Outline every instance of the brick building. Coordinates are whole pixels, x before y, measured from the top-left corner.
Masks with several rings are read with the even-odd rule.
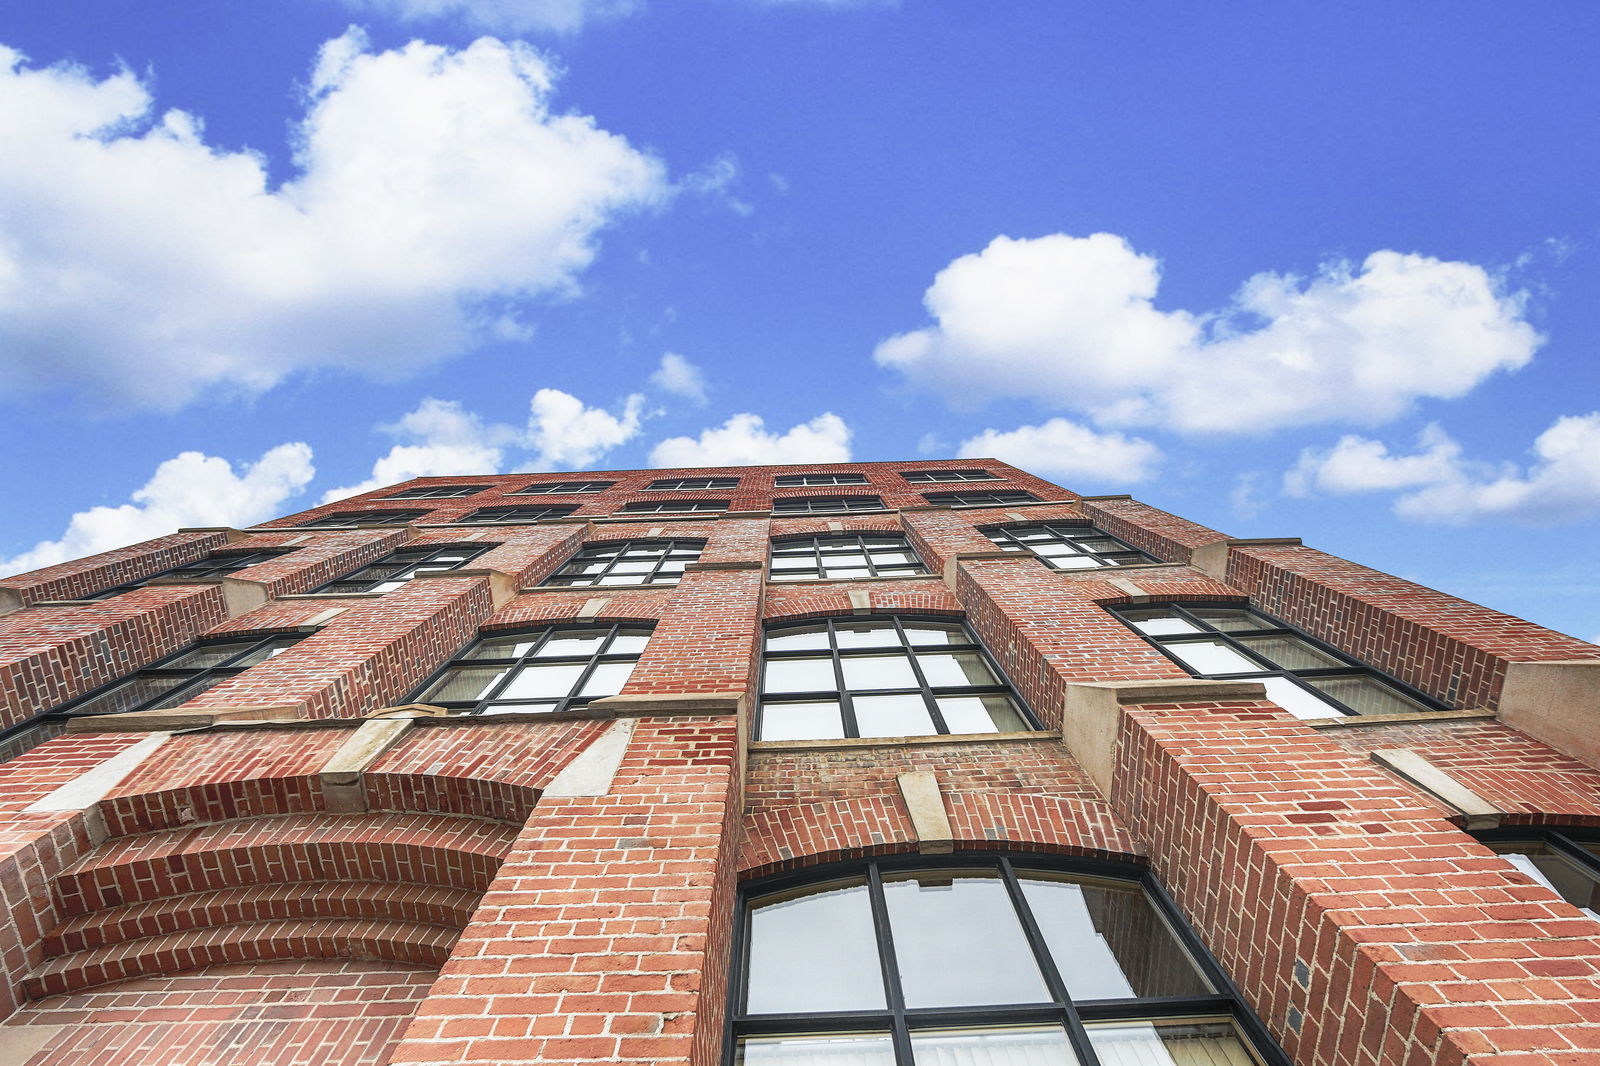
[[[0,998],[0,1063],[114,1066],[605,1063],[1211,1066],[1600,1063],[1600,770],[1600,648],[1283,539],[1240,541],[1126,497],[1082,497],[993,460],[419,479],[243,530],[197,529],[0,581]]]

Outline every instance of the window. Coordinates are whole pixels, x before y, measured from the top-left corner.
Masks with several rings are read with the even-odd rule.
[[[90,594],[75,597],[76,599],[95,600],[107,598],[145,586],[156,579],[171,580],[203,580],[227,576],[249,567],[289,553],[292,549],[264,549],[230,553],[216,552],[194,562],[171,568],[138,580],[117,585]]]
[[[486,551],[490,545],[468,546],[424,546],[400,549],[318,588],[317,592],[342,593],[382,593],[401,587],[418,574],[453,570]]]
[[[1592,828],[1537,827],[1523,826],[1486,831],[1475,834],[1479,840],[1518,870],[1551,890],[1589,917],[1600,920],[1600,832]]]
[[[762,697],[757,725],[757,740],[781,740],[1013,732],[1036,728],[993,663],[963,623],[896,616],[876,619],[840,618],[771,628],[766,632]]]
[[[1267,698],[1298,718],[1311,719],[1349,715],[1413,713],[1446,709],[1440,704],[1393,679],[1276,620],[1237,605],[1188,605],[1112,607],[1120,619],[1197,677],[1263,681]]]
[[[171,708],[188,701],[252,666],[275,656],[303,638],[299,633],[264,637],[231,638],[201,642],[60,708],[59,713],[71,716],[96,715]]]
[[[992,492],[953,492],[924,494],[924,499],[931,504],[954,507],[981,506],[1039,502],[1038,497],[1028,492],[1019,490],[1003,490]]]
[[[653,584],[677,584],[686,564],[697,560],[705,545],[705,540],[633,540],[586,545],[543,583],[552,586],[595,586]]]
[[[424,510],[396,510],[347,511],[334,513],[300,523],[302,527],[330,527],[357,528],[367,526],[405,524],[416,520],[432,512]]]
[[[479,509],[454,521],[464,524],[518,523],[529,523],[570,516],[577,508],[571,505],[565,506],[526,506],[522,507],[510,506]]]
[[[680,491],[701,490],[726,490],[735,488],[740,480],[735,477],[689,477],[685,478],[670,478],[653,480],[645,488],[649,490],[676,490]]]
[[[626,513],[688,513],[725,511],[728,506],[728,500],[661,500],[628,503],[621,510]]]
[[[455,485],[451,486],[428,486],[411,488],[380,499],[386,500],[435,499],[461,498],[484,491],[492,487],[485,485]]]
[[[775,499],[772,508],[774,514],[828,514],[883,510],[885,505],[880,497],[872,495],[851,495],[847,496],[792,497]]]
[[[1076,873],[1045,857],[965,855],[936,860],[908,857],[835,865],[822,878],[805,871],[759,882],[742,891],[732,1011],[731,1066],[1067,1066],[1099,1062],[1103,1066],[1250,1066],[1288,1063],[1156,887],[1120,864],[1098,864],[1095,876]]]
[[[901,472],[901,476],[909,483],[945,483],[1002,480],[985,470],[975,469],[926,470]]]
[[[557,495],[601,492],[612,487],[616,483],[609,481],[558,481],[529,485],[511,494],[516,495]]]
[[[1003,550],[1015,552],[1031,552],[1048,566],[1062,570],[1083,569],[1155,562],[1152,557],[1089,525],[1073,525],[1061,523],[1039,523],[985,528],[981,531]]]
[[[774,581],[869,578],[910,574],[924,574],[928,571],[903,534],[870,532],[831,535],[778,538],[773,541],[769,566],[769,578]]]
[[[863,475],[855,473],[817,473],[811,474],[778,475],[774,478],[775,487],[794,487],[848,485],[867,485],[869,480]]]
[[[560,626],[515,633],[489,635],[475,642],[414,693],[408,700],[444,707],[458,714],[521,713],[551,713],[578,708],[598,698],[619,693],[649,639],[650,626],[619,625],[583,627]]]

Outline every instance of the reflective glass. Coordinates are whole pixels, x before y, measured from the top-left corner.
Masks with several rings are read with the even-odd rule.
[[[606,630],[577,630],[573,631],[558,631],[551,634],[549,638],[538,651],[536,657],[541,658],[591,656],[599,649],[602,642],[608,634]]]
[[[1252,661],[1228,645],[1219,641],[1212,640],[1164,644],[1164,649],[1196,672],[1202,674],[1220,674],[1258,672],[1267,669],[1260,664]]]
[[[1241,644],[1254,653],[1263,657],[1276,666],[1288,670],[1320,669],[1344,666],[1343,662],[1332,655],[1312,647],[1299,638],[1290,636],[1237,638]]]
[[[1583,911],[1590,917],[1600,918],[1600,884],[1594,874],[1542,842],[1495,842],[1487,845],[1520,871],[1557,893],[1567,902]]]
[[[501,699],[514,699],[560,698],[569,695],[584,670],[584,663],[536,665],[519,667],[505,690],[499,694]]]
[[[73,713],[82,714],[115,713],[132,709],[167,692],[187,682],[189,678],[135,678],[73,708]]]
[[[612,639],[606,650],[608,654],[640,653],[644,650],[649,638],[649,632],[631,631],[619,631],[617,635]]]
[[[963,644],[972,643],[972,639],[960,624],[908,621],[901,625],[911,646],[928,646],[946,644]]]
[[[893,875],[884,879],[884,892],[907,1006],[911,1008],[1008,1003],[1048,1002],[1050,998],[1003,883],[993,872],[951,871]]]
[[[1283,677],[1261,678],[1268,699],[1301,720],[1343,716],[1344,712],[1294,681]]]
[[[459,702],[480,700],[512,667],[454,667],[419,697],[418,702]]]
[[[885,622],[842,622],[836,624],[835,630],[837,643],[840,648],[867,647],[891,647],[900,645],[900,639],[891,623]]]
[[[1256,613],[1240,608],[1193,608],[1192,612],[1211,626],[1224,631],[1234,631],[1256,629],[1281,628],[1278,624]]]
[[[206,645],[190,649],[169,662],[161,664],[160,669],[194,669],[205,668],[221,664],[251,647],[256,641],[245,641]]]
[[[826,626],[809,626],[769,633],[766,638],[766,649],[777,651],[827,649],[829,645]]]
[[[739,1042],[736,1055],[736,1066],[894,1066],[895,1060],[892,1039],[888,1034],[747,1037]]]
[[[920,694],[885,696],[857,696],[852,699],[859,736],[864,737],[918,736],[932,734],[936,731],[925,702]]]
[[[1059,570],[1065,570],[1099,568],[1103,566],[1103,562],[1093,556],[1085,555],[1056,556],[1046,560],[1050,565]]]
[[[1156,612],[1129,612],[1122,615],[1134,628],[1143,633],[1154,636],[1177,634],[1199,633],[1204,631],[1189,621],[1169,612],[1158,611]]]
[[[1349,677],[1307,678],[1307,683],[1347,705],[1357,714],[1404,714],[1425,711],[1425,707],[1409,699],[1396,690],[1372,678],[1356,676]]]
[[[280,638],[272,642],[256,648],[228,664],[230,668],[246,668],[275,657],[285,651],[297,641],[290,639]]]
[[[859,690],[915,688],[918,684],[909,659],[905,654],[856,656],[843,658],[841,662],[845,686],[852,690]]]
[[[1232,1024],[1224,1021],[1160,1021],[1145,1023],[1110,1023],[1090,1026],[1088,1030],[1092,1045],[1103,1066],[1257,1066],[1259,1061],[1240,1038]]]
[[[1005,696],[968,696],[964,697],[945,696],[937,698],[936,703],[950,733],[958,734],[1025,731],[1029,728],[1014,703]]]
[[[910,1034],[915,1066],[1077,1066],[1082,1060],[1073,1052],[1064,1030],[1058,1026],[1006,1027],[919,1031]]]
[[[598,663],[577,695],[588,697],[598,697],[618,694],[634,670],[635,662],[622,662],[618,663]]]
[[[462,657],[468,659],[499,659],[520,658],[538,642],[539,634],[487,638],[469,649]]]
[[[766,691],[775,693],[782,692],[819,692],[836,690],[837,686],[831,658],[807,658],[803,659],[771,659],[766,664]]]
[[[1201,995],[1212,991],[1138,887],[1019,873],[1024,895],[1071,997],[1081,999]]]
[[[767,703],[762,705],[760,740],[800,740],[838,738],[845,736],[838,702],[816,701],[791,703]]]
[[[934,687],[953,686],[992,686],[999,683],[977,652],[924,653],[918,655],[918,663],[929,685]]]
[[[750,907],[750,937],[746,1010],[751,1013],[783,1013],[884,1008],[886,1004],[867,887],[858,880],[799,896],[757,902]]]

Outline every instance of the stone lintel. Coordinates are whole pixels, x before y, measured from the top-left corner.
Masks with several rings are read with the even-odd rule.
[[[637,719],[619,718],[612,722],[603,733],[586,747],[553,778],[542,792],[542,798],[600,797],[608,794],[633,736]]]
[[[948,854],[954,851],[954,835],[943,803],[939,781],[935,773],[928,770],[898,773],[897,782],[918,840],[918,850],[925,854]]]
[[[1471,830],[1493,828],[1499,825],[1504,812],[1462,784],[1443,770],[1413,750],[1402,748],[1376,750],[1370,753],[1371,760],[1466,816],[1464,828]]]
[[[0,614],[7,614],[20,609],[24,606],[21,595],[17,590],[10,588],[0,588]]]
[[[693,562],[686,564],[684,568],[684,573],[699,572],[732,571],[758,571],[764,569],[766,563],[756,560],[728,560],[724,561]]]
[[[269,721],[275,722],[305,720],[304,710],[301,705],[247,705],[209,708],[204,707],[128,712],[119,714],[86,716],[69,719],[67,731],[73,733],[186,731],[224,722]]]
[[[1536,737],[1591,766],[1600,766],[1600,658],[1588,659],[1508,663],[1497,709],[1501,720],[1506,724]]]
[[[1230,550],[1234,548],[1281,546],[1302,546],[1302,539],[1297,537],[1282,537],[1278,538],[1229,538],[1198,546],[1191,551],[1190,564],[1218,581],[1225,581]]]

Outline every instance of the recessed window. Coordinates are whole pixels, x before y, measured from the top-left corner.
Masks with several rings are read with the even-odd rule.
[[[536,507],[529,506],[519,507],[511,506],[486,508],[480,509],[454,521],[458,523],[471,524],[528,523],[566,517],[572,514],[577,508],[573,505]]]
[[[320,527],[353,528],[382,525],[392,525],[410,523],[432,512],[425,510],[395,510],[348,511],[334,513],[300,523],[301,527]]]
[[[988,471],[977,469],[948,469],[946,470],[933,470],[905,471],[900,474],[908,483],[951,483],[1002,480]]]
[[[559,481],[531,484],[509,495],[558,495],[592,493],[600,492],[612,487],[616,483],[609,481]]]
[[[1521,826],[1498,829],[1475,834],[1479,840],[1522,873],[1548,888],[1590,917],[1600,921],[1600,831],[1593,828]]]
[[[146,586],[157,579],[176,581],[189,580],[203,581],[226,576],[289,553],[293,549],[263,549],[254,551],[212,553],[200,560],[168,569],[139,580],[120,584],[89,594],[74,597],[75,599],[92,600],[103,599]]]
[[[677,584],[686,565],[698,559],[706,541],[697,539],[651,539],[600,543],[585,546],[543,583],[552,586],[601,586],[655,584]]]
[[[602,626],[559,626],[483,637],[461,653],[410,697],[409,702],[432,704],[459,714],[519,713],[524,714],[553,713],[582,707],[594,699],[617,694],[629,677],[650,636],[650,626],[619,625]]]
[[[769,565],[769,577],[774,581],[873,578],[928,573],[927,569],[903,534],[873,532],[781,538],[773,540]]]
[[[732,1066],[1071,1066],[1095,1060],[1106,1066],[1253,1066],[1265,1061],[1234,1017],[1253,1019],[1181,921],[1136,879],[1084,875],[1038,858],[963,855],[944,860],[890,858],[833,868],[824,880],[793,874],[758,884],[742,894],[738,979],[734,980]]]
[[[493,486],[483,485],[451,485],[449,486],[426,486],[407,489],[381,499],[390,500],[462,498],[486,490]]]
[[[700,513],[725,511],[728,506],[728,500],[660,500],[658,501],[639,501],[626,504],[621,510],[627,513]]]
[[[1259,680],[1265,685],[1267,698],[1298,718],[1313,719],[1350,715],[1401,714],[1443,710],[1444,706],[1396,680],[1272,618],[1239,606],[1187,604],[1186,605],[1112,607],[1113,613],[1192,674],[1204,678]]]
[[[867,485],[869,480],[864,475],[856,473],[816,473],[810,474],[777,475],[774,479],[775,487],[794,487],[852,485]]]
[[[882,499],[874,495],[842,495],[836,496],[796,497],[779,498],[774,500],[772,510],[774,514],[788,515],[803,514],[833,514],[864,511],[876,511],[885,509]]]
[[[418,574],[454,570],[489,549],[488,545],[462,546],[446,546],[403,548],[320,587],[314,591],[333,593],[382,593],[401,587]]]
[[[1006,551],[1031,553],[1047,565],[1060,570],[1085,569],[1156,562],[1152,557],[1089,525],[1074,525],[1059,523],[1036,524],[993,527],[982,530],[996,545]]]
[[[740,479],[733,477],[686,477],[658,479],[651,482],[645,487],[649,490],[673,490],[682,491],[705,490],[726,490],[736,488]]]
[[[172,708],[190,700],[228,679],[282,652],[302,638],[299,634],[212,640],[201,642],[138,671],[130,676],[59,708],[59,713],[71,716],[96,715]]]
[[[1011,732],[1037,728],[995,665],[964,624],[946,620],[894,617],[874,619],[845,618],[774,627],[766,632],[761,705],[757,725],[757,740],[785,740]]]
[[[952,492],[924,494],[924,499],[931,504],[953,507],[987,506],[1039,502],[1038,497],[1029,492],[1018,490],[1004,490],[992,492]]]

